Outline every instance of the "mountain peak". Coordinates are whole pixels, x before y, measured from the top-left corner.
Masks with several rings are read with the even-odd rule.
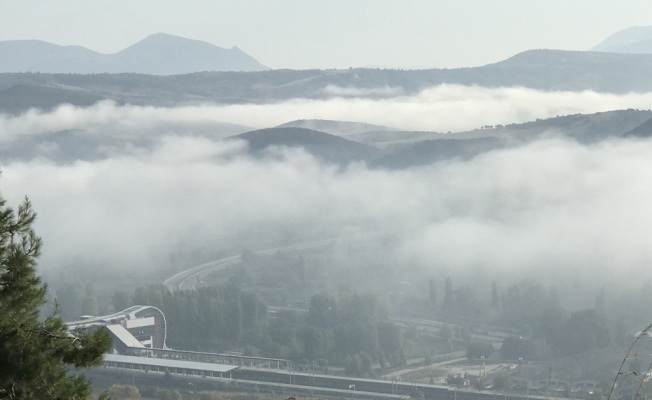
[[[159,75],[169,75],[208,71],[259,71],[269,69],[239,48],[225,49],[204,41],[185,38],[161,32],[150,35],[134,44],[114,54],[102,54],[77,46],[60,46],[40,41],[10,41],[0,42],[0,72],[16,72],[35,71],[57,73],[139,73]]]
[[[163,75],[183,74],[188,72],[209,71],[258,71],[268,69],[255,59],[239,49],[226,49],[204,41],[180,37],[165,33],[158,33],[149,36],[129,47],[115,54],[120,61],[129,65],[132,72],[153,71],[148,73]]]
[[[171,37],[180,38],[182,37],[178,36],[163,32],[159,32],[150,35],[145,38],[145,39],[149,38],[164,37],[162,38]]]
[[[201,43],[208,46],[212,47],[221,48],[207,42],[183,37],[161,32],[149,35],[132,45],[121,51],[124,51],[132,47],[147,44],[160,44],[183,43],[181,44],[190,43]]]
[[[652,26],[633,26],[617,32],[611,35],[599,44],[591,49],[593,51],[619,53],[652,53]]]

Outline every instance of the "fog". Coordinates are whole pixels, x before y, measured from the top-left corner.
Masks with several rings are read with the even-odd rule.
[[[392,233],[397,239],[396,250],[405,263],[457,276],[473,273],[491,274],[494,270],[514,278],[531,275],[548,282],[560,279],[558,286],[578,283],[559,278],[572,278],[597,287],[603,279],[623,283],[650,279],[650,239],[652,188],[647,184],[652,177],[652,142],[615,142],[587,148],[564,140],[548,140],[517,149],[492,152],[468,162],[451,162],[400,172],[372,171],[359,164],[342,170],[322,165],[301,151],[286,151],[283,157],[257,161],[242,157],[232,158],[240,146],[186,138],[166,137],[152,153],[60,166],[41,161],[4,166],[3,191],[15,205],[19,195],[28,194],[39,214],[37,229],[46,242],[41,267],[60,266],[79,258],[119,269],[154,267],[164,261],[177,244],[223,237],[232,233],[272,226],[305,230],[302,240],[316,239],[319,233],[331,238],[357,233]]]
[[[517,123],[543,118],[579,113],[590,113],[629,108],[648,109],[652,101],[652,93],[634,93],[619,95],[589,91],[577,92],[547,92],[524,88],[493,88],[453,85],[441,85],[412,96],[402,96],[394,88],[366,89],[329,87],[328,92],[335,97],[327,99],[298,99],[266,104],[211,105],[164,108],[136,106],[119,106],[110,102],[102,102],[93,107],[83,108],[63,106],[51,112],[30,111],[18,117],[0,116],[0,142],[19,136],[68,129],[83,129],[103,134],[134,136],[203,130],[207,132],[224,123],[256,128],[266,128],[299,119],[326,119],[363,122],[394,127],[405,130],[425,130],[442,132],[471,130],[486,125]],[[374,99],[349,97],[369,94],[398,95],[387,98]]]
[[[411,129],[468,129],[482,124],[525,120],[572,112],[640,106],[650,95],[617,96],[592,93],[545,93],[522,89],[494,89],[449,87],[432,89],[415,97],[390,100],[354,100],[298,101],[267,105],[211,106],[163,109],[102,104],[84,109],[65,106],[51,113],[31,112],[18,117],[4,116],[0,122],[0,133],[5,143],[20,135],[36,135],[46,130],[84,129],[101,134],[148,133],[169,123],[174,127],[160,132],[151,148],[135,147],[101,160],[56,164],[45,157],[2,165],[2,194],[15,206],[27,194],[39,215],[36,228],[45,243],[40,268],[57,268],[76,261],[122,270],[163,266],[171,253],[193,242],[216,248],[229,236],[265,233],[277,235],[260,245],[378,233],[391,236],[397,268],[414,268],[421,273],[516,279],[531,275],[561,287],[597,288],[605,282],[624,284],[652,279],[649,229],[652,225],[652,142],[618,139],[589,146],[555,137],[512,149],[493,151],[466,161],[450,161],[402,171],[369,170],[363,163],[340,167],[323,164],[301,150],[273,149],[267,158],[251,159],[245,153],[245,144],[201,136],[193,128],[223,122],[261,127],[308,117],[354,120]]]

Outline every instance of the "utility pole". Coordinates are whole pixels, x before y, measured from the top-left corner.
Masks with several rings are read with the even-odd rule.
[[[545,395],[545,399],[548,400],[549,390],[551,378],[551,365],[549,368],[549,372],[548,377],[546,391]]]
[[[505,394],[504,396],[505,400],[507,400],[507,395],[509,383],[509,376],[507,376],[505,380]]]

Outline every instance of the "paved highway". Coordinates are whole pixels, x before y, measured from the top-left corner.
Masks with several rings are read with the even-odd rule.
[[[197,282],[210,273],[224,269],[237,264],[241,262],[241,256],[237,255],[208,262],[179,272],[165,280],[163,284],[167,286],[170,291],[192,289],[196,286]],[[279,251],[288,252],[304,250],[328,246],[339,239],[327,239],[316,241],[308,242],[286,246],[272,248],[256,251],[257,254],[266,255],[270,255]]]
[[[524,397],[475,391],[463,390],[442,386],[423,385],[397,381],[388,381],[319,375],[286,371],[269,371],[244,368],[233,372],[233,379],[251,381],[305,386],[378,393],[406,396],[423,394],[425,399],[448,400],[488,400],[492,399],[517,400],[524,399]],[[241,256],[237,255],[208,262],[180,272],[166,279],[164,283],[171,291],[193,289],[202,278],[211,273],[236,265],[241,262]],[[327,239],[286,246],[276,247],[257,251],[256,254],[270,255],[280,251],[289,252],[323,247],[333,244],[337,239]],[[446,325],[454,328],[458,325],[431,320],[403,318],[394,320],[398,323],[411,324],[437,330]],[[494,341],[506,333],[493,331],[488,334]],[[529,396],[530,400],[536,396]]]

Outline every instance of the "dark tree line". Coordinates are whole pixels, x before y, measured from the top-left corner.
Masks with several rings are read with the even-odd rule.
[[[388,321],[376,298],[370,295],[353,295],[339,299],[323,294],[319,294],[311,298],[307,319],[308,325],[303,331],[304,345],[304,356],[311,358],[318,357],[341,362],[345,364],[349,373],[363,375],[370,373],[371,361],[378,362],[382,364],[399,365],[405,362],[405,356],[403,350],[401,333],[398,327]]]
[[[39,310],[45,304],[46,286],[35,273],[36,259],[40,255],[41,241],[32,228],[36,216],[27,200],[16,211],[5,206],[5,201],[0,195],[0,399],[88,399],[91,394],[90,384],[82,375],[74,376],[70,373],[76,368],[92,367],[101,363],[102,355],[110,349],[110,338],[104,330],[97,330],[90,335],[80,332],[70,335],[66,326],[56,313],[43,319],[39,318]]]
[[[199,288],[194,291],[176,291],[172,293],[164,286],[139,287],[135,292],[134,299],[134,304],[151,305],[160,308],[166,316],[168,334],[167,343],[171,347],[190,350],[219,351],[245,343],[262,325],[266,321],[267,307],[254,295],[241,290],[233,286]]]
[[[398,327],[388,321],[384,311],[374,296],[355,294],[338,299],[321,293],[312,297],[307,312],[296,310],[282,310],[269,314],[266,305],[255,295],[230,285],[219,287],[206,287],[191,291],[177,291],[172,293],[164,286],[141,287],[136,290],[133,300],[135,304],[151,305],[160,308],[166,316],[168,328],[167,343],[170,347],[189,350],[216,351],[241,348],[246,354],[302,360],[312,363],[345,365],[349,373],[360,375],[370,375],[373,362],[396,365],[405,362],[401,333]],[[116,301],[122,302],[122,295],[116,295]]]
[[[454,287],[451,278],[446,278],[443,298],[439,313],[452,319],[466,320],[473,319],[518,329],[522,334],[505,339],[500,356],[510,359],[527,359],[575,354],[609,346],[615,342],[620,333],[617,325],[623,323],[614,319],[607,310],[604,289],[598,291],[595,306],[571,312],[561,305],[560,296],[555,287],[546,288],[543,284],[531,279],[526,279],[501,290],[495,282],[483,291],[467,286]],[[466,343],[467,353],[471,359],[477,356],[487,356],[490,352],[488,347],[482,351],[479,343]],[[436,292],[431,280],[428,285],[429,303],[433,303],[432,294]],[[486,293],[486,297],[480,296],[482,292]]]

